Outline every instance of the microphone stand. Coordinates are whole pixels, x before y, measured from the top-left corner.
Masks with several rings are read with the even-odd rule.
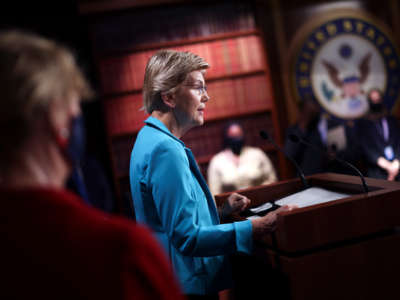
[[[291,157],[277,144],[274,141],[268,134],[266,131],[262,130],[260,132],[260,136],[264,139],[269,141],[274,147],[284,154],[286,158],[287,158],[292,162],[295,167],[300,178],[305,189],[309,187],[309,185],[305,177],[303,172],[300,167],[295,160]]]
[[[357,173],[357,174],[361,179],[364,190],[368,194],[369,190],[364,177],[360,171],[353,165],[348,162],[341,159],[335,156],[334,155],[333,159],[346,166],[349,167]],[[317,151],[321,152],[326,156],[331,156],[316,146],[308,142],[294,134],[290,134],[289,137],[290,140],[295,143],[302,143],[307,146],[308,146]]]

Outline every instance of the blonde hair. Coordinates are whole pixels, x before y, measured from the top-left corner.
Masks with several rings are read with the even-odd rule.
[[[0,84],[1,88],[0,101],[0,135],[2,139],[2,149],[11,151],[21,145],[26,137],[31,133],[30,129],[34,118],[42,117],[41,113],[47,110],[51,101],[69,101],[71,94],[75,93],[81,98],[87,98],[92,96],[92,91],[77,64],[71,52],[62,46],[54,42],[34,34],[15,30],[0,32]]]
[[[185,81],[188,74],[194,71],[207,69],[209,66],[205,60],[197,55],[189,52],[182,52],[171,50],[161,50],[154,54],[149,60],[146,66],[143,90],[143,101],[146,112],[150,114],[155,110],[164,110],[164,105],[160,95],[163,93],[172,93],[178,85]]]

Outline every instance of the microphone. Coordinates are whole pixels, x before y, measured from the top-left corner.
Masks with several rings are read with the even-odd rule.
[[[304,188],[308,188],[309,186],[307,181],[305,177],[303,172],[300,167],[295,160],[291,157],[277,144],[274,141],[269,135],[266,131],[262,130],[259,133],[262,138],[269,141],[274,147],[284,154],[286,158],[287,158],[292,162],[295,167],[300,178],[304,187]]]
[[[370,192],[369,191],[368,187],[365,181],[365,179],[361,172],[355,166],[350,163],[335,156],[332,156],[327,153],[318,147],[310,143],[294,134],[290,134],[289,137],[290,140],[295,143],[301,143],[312,148],[317,151],[321,152],[326,156],[330,157],[342,164],[354,170],[361,179],[363,187],[366,193]]]

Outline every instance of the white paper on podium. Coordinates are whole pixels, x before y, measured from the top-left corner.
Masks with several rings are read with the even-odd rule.
[[[267,202],[261,205],[250,209],[250,211],[256,214],[268,209],[272,207],[273,205],[269,202]]]
[[[318,204],[332,201],[352,196],[349,194],[340,193],[321,188],[317,187],[312,187],[305,190],[296,193],[275,201],[275,205],[276,204],[281,206],[291,204],[297,205],[300,208]]]

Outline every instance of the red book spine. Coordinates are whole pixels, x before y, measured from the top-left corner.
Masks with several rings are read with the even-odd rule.
[[[140,74],[139,69],[141,64],[140,59],[141,61],[141,57],[140,53],[134,53],[129,56],[129,65],[131,70],[132,78],[132,90],[136,90],[141,88],[142,81],[140,79]]]
[[[260,100],[260,109],[271,109],[272,107],[272,90],[269,76],[262,75],[261,77],[260,75],[260,84],[262,88],[261,90],[262,94],[262,96]]]
[[[223,97],[223,106],[221,110],[224,112],[224,117],[226,117],[232,114],[236,114],[238,112],[237,99],[234,89],[234,80],[231,79],[222,81]]]
[[[209,82],[211,83],[207,84],[208,90],[208,94],[210,98],[208,102],[206,104],[205,115],[205,119],[208,120],[214,118],[216,113],[218,112],[218,82]]]
[[[233,81],[233,88],[235,95],[236,102],[237,112],[245,112],[247,109],[247,101],[246,97],[244,79],[242,78],[238,78]]]
[[[144,125],[143,122],[147,117],[146,112],[142,109],[143,105],[141,93],[130,95],[125,97],[124,101],[125,123],[126,127],[124,129],[125,133],[133,132],[137,132]]]
[[[122,126],[121,113],[119,101],[116,99],[112,99],[113,112],[114,132],[114,134],[119,134],[121,131]]]
[[[199,56],[203,58],[206,62],[208,62],[211,67],[212,67],[212,60],[209,45],[209,43],[199,43],[198,46]]]
[[[137,89],[142,89],[144,80],[145,71],[147,63],[151,55],[152,54],[148,51],[144,51],[146,52],[142,52],[139,54],[140,60],[138,61],[137,70],[137,83],[138,81]]]
[[[121,88],[121,63],[119,58],[109,58],[102,61],[100,65],[100,76],[101,82],[103,89],[104,94],[109,94],[119,92]]]
[[[119,134],[121,134],[129,132],[129,114],[127,104],[127,98],[130,96],[123,96],[118,99],[118,108],[120,124]]]
[[[122,83],[121,90],[122,91],[131,91],[133,90],[132,79],[132,71],[130,65],[130,60],[129,55],[127,55],[122,57],[121,58],[120,64],[121,68],[121,74],[122,78],[121,85]]]
[[[235,39],[228,39],[226,42],[226,46],[228,50],[228,54],[230,58],[231,70],[232,74],[235,74],[240,73],[241,69],[240,64],[240,58],[238,46],[238,40],[237,38]]]
[[[120,134],[123,127],[123,121],[121,113],[121,108],[120,99],[112,99],[111,101],[113,102],[114,110],[115,115],[114,113],[115,129],[115,134]]]
[[[260,38],[256,36],[250,36],[246,38],[247,40],[247,54],[249,58],[249,63],[251,72],[252,71],[256,71],[261,70],[264,68],[263,53],[263,49]]]
[[[133,104],[133,111],[136,118],[135,126],[133,129],[135,132],[141,129],[144,125],[144,120],[147,119],[148,115],[145,110],[144,111],[143,104],[142,96],[139,92],[139,94],[132,95],[134,99],[132,99]]]
[[[219,81],[218,88],[219,97],[218,106],[218,112],[217,116],[221,118],[230,115],[232,112],[232,106],[228,99],[229,95],[228,96],[227,85],[227,81],[225,80],[221,80],[223,81]]]
[[[106,100],[103,102],[104,112],[105,112],[106,126],[108,134],[111,135],[115,134],[116,124],[115,125],[116,121],[115,115],[116,117],[115,107],[113,104],[112,100]]]
[[[219,131],[219,127],[218,127],[215,125],[212,126],[211,125],[207,132],[209,137],[210,143],[210,145],[209,152],[206,154],[211,155],[215,154],[221,150],[222,150],[222,144],[220,141],[222,137],[222,133]]]
[[[222,40],[221,43],[221,47],[222,47],[221,51],[224,68],[224,75],[231,75],[232,73],[232,63],[230,55],[228,45],[228,41],[230,40]]]
[[[257,101],[256,96],[258,92],[256,89],[258,87],[255,85],[254,78],[255,77],[248,77],[244,79],[245,98],[246,100],[246,111],[248,112],[252,112],[255,110],[256,104]]]
[[[128,95],[130,96],[124,97],[123,105],[124,123],[124,133],[126,133],[133,132],[135,128],[135,114],[133,102],[135,100],[133,95]]]
[[[240,71],[242,72],[246,72],[250,71],[250,65],[247,48],[246,42],[247,43],[246,37],[241,37],[237,39],[237,43],[239,54]]]
[[[143,109],[142,111],[142,97],[140,93],[124,96],[123,96],[105,101],[105,113],[106,117],[107,131],[110,135],[114,135],[130,133],[138,131],[143,125],[143,121],[148,117]]]
[[[213,68],[212,77],[218,77],[224,75],[225,69],[223,58],[223,52],[222,54],[223,48],[222,41],[214,41],[210,43],[211,48],[211,52],[213,64]]]
[[[229,114],[230,109],[229,105],[226,100],[226,92],[224,86],[224,81],[218,81],[217,84],[217,93],[218,97],[216,105],[217,104],[215,117],[219,117],[218,118],[225,116],[228,112]]]
[[[137,91],[141,89],[142,89],[144,80],[145,69],[148,61],[152,53],[153,52],[147,51],[144,51],[133,54],[130,58],[131,64],[131,68],[134,78],[134,85],[133,90]]]
[[[128,91],[132,89],[131,82],[131,71],[130,67],[129,56],[125,56],[121,57],[117,57],[105,60],[102,64],[101,71],[101,82],[103,86],[103,90],[106,94],[122,92]]]
[[[214,62],[212,52],[212,48],[210,43],[204,43],[200,44],[201,53],[201,57],[209,64],[209,67],[206,74],[207,78],[212,78],[214,75]]]

